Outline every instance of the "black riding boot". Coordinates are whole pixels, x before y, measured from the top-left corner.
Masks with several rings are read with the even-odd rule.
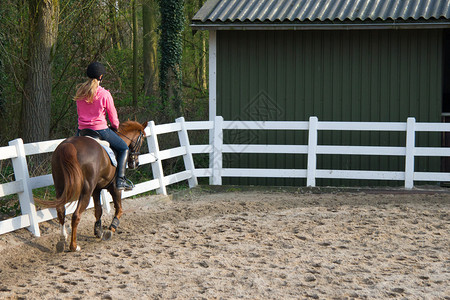
[[[125,175],[126,165],[127,163],[129,150],[127,148],[127,150],[117,155],[117,164],[118,164],[117,168],[117,172],[116,185],[117,189],[121,190],[126,189],[124,190],[129,190],[133,189],[134,185],[130,181],[126,179]]]

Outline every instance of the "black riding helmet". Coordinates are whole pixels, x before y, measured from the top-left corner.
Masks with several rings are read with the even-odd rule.
[[[94,79],[101,80],[100,78],[106,71],[105,67],[100,63],[98,62],[92,62],[87,68],[87,69],[86,73],[89,78]]]

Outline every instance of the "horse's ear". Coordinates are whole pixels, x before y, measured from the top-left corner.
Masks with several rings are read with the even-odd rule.
[[[146,126],[147,128],[148,122],[147,121],[145,122],[144,122],[141,124],[145,130]]]

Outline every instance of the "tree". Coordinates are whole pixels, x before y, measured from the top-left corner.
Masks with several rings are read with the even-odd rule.
[[[184,0],[160,0],[161,26],[161,35],[159,45],[161,54],[160,63],[160,91],[163,108],[166,108],[168,102],[172,102],[172,108],[175,116],[181,115],[182,91],[182,78],[181,63],[183,47],[182,38],[182,34],[184,26]]]
[[[28,57],[25,67],[25,80],[22,101],[22,113],[21,117],[22,131],[22,137],[27,142],[48,140],[50,127],[51,113],[52,72],[52,58],[58,32],[59,12],[59,0],[29,0],[29,24],[30,22]]]
[[[200,75],[201,87],[205,90],[206,90],[208,86],[207,83],[207,62],[206,58],[207,54],[206,41],[205,35],[202,31],[200,34],[202,46],[201,61]]]
[[[142,10],[143,8],[143,60],[144,82],[144,86],[145,96],[149,97],[156,96],[158,83],[157,44],[158,37],[156,32],[157,28],[157,5],[155,0],[143,0]]]
[[[133,34],[133,88],[132,86],[133,92],[133,106],[137,108],[138,102],[138,86],[137,82],[138,78],[138,21],[136,9],[136,1],[138,0],[132,0],[132,4]]]
[[[184,78],[183,85],[203,90],[203,91],[207,89],[207,69],[206,62],[207,64],[206,32],[198,31],[194,33],[190,32],[185,32],[184,37],[185,43],[183,60],[185,60],[183,66],[183,73],[184,77],[190,76],[191,82],[189,82]],[[204,0],[193,0],[186,2],[185,9],[185,14],[187,17],[187,21],[186,26],[189,26],[190,21],[198,10],[202,7]]]
[[[112,42],[112,46],[118,49],[121,49],[119,34],[117,16],[117,1],[115,0],[110,0],[109,3],[109,9],[110,29]]]

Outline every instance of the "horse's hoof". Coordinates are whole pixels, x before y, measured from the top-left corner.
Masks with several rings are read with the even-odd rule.
[[[113,232],[111,230],[107,230],[103,232],[102,240],[107,241],[111,240],[113,236]]]
[[[101,220],[100,220],[96,222],[95,221],[94,230],[94,235],[99,238],[102,238],[103,234],[103,229],[101,224]]]
[[[57,253],[60,253],[64,251],[65,249],[65,241],[61,240],[57,243],[56,248]]]
[[[77,252],[81,251],[81,250],[80,246],[76,245],[78,246],[74,249],[73,250],[72,246],[70,250],[73,252]]]
[[[102,229],[98,230],[97,228],[94,233],[97,238],[102,238],[104,234],[103,230]]]

